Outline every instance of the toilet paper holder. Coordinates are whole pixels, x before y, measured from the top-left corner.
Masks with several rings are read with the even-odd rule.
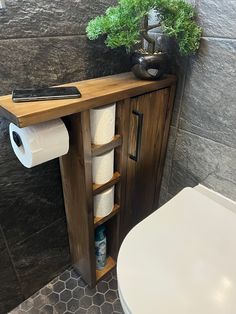
[[[23,145],[20,135],[14,131],[13,130],[12,136],[13,134],[13,139],[16,145],[19,147]]]

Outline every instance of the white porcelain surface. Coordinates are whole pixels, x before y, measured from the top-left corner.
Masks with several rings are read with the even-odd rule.
[[[132,230],[125,239],[121,247],[118,258],[117,269],[119,288],[127,313],[139,314],[236,314],[236,214],[200,193],[191,188],[186,188],[170,201],[143,221]]]
[[[210,198],[221,205],[231,210],[236,214],[236,202],[214,191],[200,184],[196,186],[193,188],[206,196]]]

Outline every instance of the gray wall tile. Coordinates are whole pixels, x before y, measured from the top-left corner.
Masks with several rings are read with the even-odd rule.
[[[175,146],[170,145],[168,155],[175,157],[168,159],[166,163],[171,171],[164,171],[163,182],[160,198],[161,204],[187,186],[194,186],[201,183],[235,200],[236,162],[235,150],[236,146],[236,130],[235,126],[236,112],[236,105],[235,101],[236,93],[236,74],[235,69],[236,57],[235,23],[236,1],[206,0],[200,0],[195,2],[198,20],[203,29],[203,36],[199,52],[190,61],[183,69],[181,76],[186,76],[185,81],[178,76],[179,82],[175,102],[172,123],[177,129],[177,140]],[[177,64],[179,57],[174,46],[169,45]]]
[[[5,168],[4,166],[6,161],[8,161],[15,160],[16,158],[14,155],[14,153],[10,145],[9,144],[9,122],[6,120],[0,117],[0,143],[1,147],[0,152],[0,172],[1,174],[1,169]],[[0,179],[1,181],[1,177],[0,175]]]
[[[209,36],[226,38],[236,38],[236,32],[235,34],[236,26],[236,0],[197,0],[196,3],[198,16],[198,20],[203,29],[203,36]]]
[[[170,194],[167,189],[166,189],[162,186],[160,191],[160,195],[158,204],[158,208],[162,206],[171,199],[173,198],[173,195]]]
[[[13,267],[7,248],[5,240],[3,235],[1,225],[0,228],[0,283],[1,281],[0,288],[0,313],[3,314],[7,313],[11,309],[21,302],[23,301],[23,297],[20,285],[16,277],[16,274]]]
[[[43,165],[27,170],[23,167],[15,157],[15,160],[5,160],[5,164],[0,167],[0,189],[1,193],[0,204],[0,219],[2,227],[9,245],[11,247],[15,244],[24,240],[34,233],[40,230],[53,222],[57,219],[64,216],[64,204],[62,194],[62,190],[60,182],[60,175],[58,161],[51,161]]]
[[[189,58],[185,56],[181,56],[179,53],[178,47],[174,40],[168,38],[161,33],[155,32],[149,32],[150,36],[155,39],[156,43],[156,47],[158,50],[167,52],[168,56],[168,61],[167,72],[173,74],[177,75],[177,87],[175,99],[174,107],[172,115],[171,124],[173,126],[177,126],[179,117],[182,100],[183,92],[185,84],[187,65],[188,67]]]
[[[236,201],[236,179],[235,175],[236,171],[236,149],[224,145],[190,133],[185,131],[179,130],[174,154],[169,188],[168,192],[173,195],[174,195],[186,186],[194,186],[200,183]]]
[[[161,184],[161,187],[164,191],[164,188],[167,192],[169,184],[169,180],[171,173],[172,162],[174,149],[176,140],[177,133],[177,129],[174,127],[170,127],[170,129],[168,143],[166,155],[164,168],[163,172],[163,176]]]
[[[84,36],[68,36],[64,37],[58,37],[36,38],[22,39],[0,40],[0,49],[1,53],[0,64],[0,79],[1,83],[0,90],[0,94],[10,93],[13,88],[20,88],[36,86],[55,85],[60,83],[71,82],[93,77],[123,72],[129,70],[129,57],[122,50],[118,51],[114,51],[106,48],[102,41],[91,42]]]
[[[236,40],[215,40],[209,38],[201,40],[201,48],[198,55],[193,59],[188,72],[182,106],[182,110],[180,124],[181,128],[222,143],[236,148],[236,130],[235,126],[236,112],[236,90],[235,86],[236,78],[236,71],[235,67],[236,61]]]
[[[7,313],[13,308],[24,300],[19,283],[18,282],[14,271],[7,251],[5,248],[4,250],[0,252],[0,307],[0,312],[1,314],[5,314]]]
[[[0,227],[0,254],[5,248],[6,250],[6,243],[5,245],[4,235],[3,234],[1,224]]]
[[[20,279],[20,280],[25,299],[31,295],[41,287],[43,286],[56,276],[60,271],[68,266],[70,262],[70,258],[68,240],[66,224],[64,219],[59,219],[53,224],[37,233],[11,249],[13,259],[17,273]]]
[[[35,37],[63,35],[71,35],[84,34],[86,25],[90,19],[105,12],[108,6],[116,3],[116,0],[100,0],[96,1],[90,0],[56,0],[52,1],[40,0],[39,1],[25,0],[18,1],[12,0],[6,0],[6,11],[2,12],[0,10],[0,38],[10,38]]]

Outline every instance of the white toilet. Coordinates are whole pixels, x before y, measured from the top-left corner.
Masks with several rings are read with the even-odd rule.
[[[199,185],[196,189],[190,188],[185,188],[171,200],[132,229],[123,242],[119,253],[117,265],[117,274],[120,300],[125,314],[236,314],[236,204]]]

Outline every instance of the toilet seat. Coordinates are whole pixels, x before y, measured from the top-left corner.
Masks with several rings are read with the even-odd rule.
[[[119,292],[122,305],[126,314],[236,314],[236,214],[197,191],[191,188],[185,188],[171,200],[132,229],[123,242],[119,253],[117,265],[117,273]]]

